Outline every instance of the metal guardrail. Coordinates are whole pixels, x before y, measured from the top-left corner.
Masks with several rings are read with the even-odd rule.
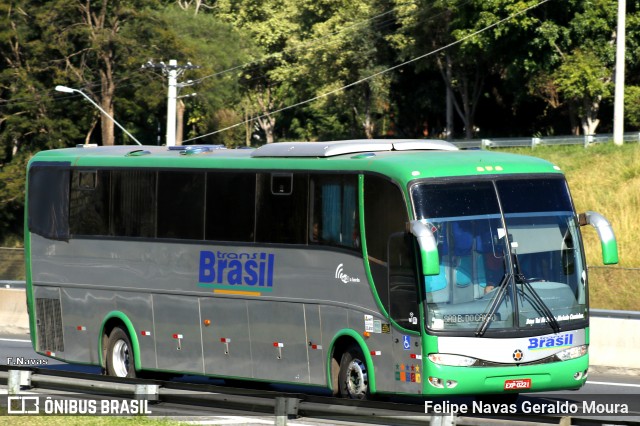
[[[623,311],[600,309],[590,309],[590,317],[607,318],[614,318],[636,320],[640,320],[640,311]]]
[[[595,144],[611,142],[613,138],[613,134],[603,134],[599,135],[569,136],[519,137],[521,138],[489,138],[465,140],[456,140],[450,141],[459,148],[464,149],[486,149],[497,148],[520,147],[529,147],[533,149],[538,146],[577,145],[582,145],[586,147]],[[624,133],[623,138],[624,142],[640,142],[640,132]]]
[[[0,288],[15,289],[25,289],[26,285],[25,281],[9,280],[0,280]]]

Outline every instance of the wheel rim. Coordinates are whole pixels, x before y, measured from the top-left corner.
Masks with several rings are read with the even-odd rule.
[[[347,389],[350,395],[355,398],[362,398],[366,396],[368,385],[368,377],[365,364],[357,358],[352,360],[348,367],[347,376]]]
[[[122,340],[118,340],[115,344],[113,349],[112,360],[112,364],[114,372],[118,377],[127,377],[129,370],[129,348],[126,342]]]

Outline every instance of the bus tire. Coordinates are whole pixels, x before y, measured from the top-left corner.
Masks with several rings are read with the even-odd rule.
[[[369,387],[369,382],[366,362],[364,356],[360,347],[356,345],[351,345],[343,354],[340,363],[340,368],[338,376],[338,384],[340,396],[351,399],[364,400],[370,398]]]
[[[106,366],[107,374],[111,376],[120,377],[135,378],[136,374],[134,366],[134,357],[133,350],[129,336],[121,327],[115,327],[112,331],[108,338],[106,361]]]

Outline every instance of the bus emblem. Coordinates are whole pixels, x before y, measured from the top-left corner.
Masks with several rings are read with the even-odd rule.
[[[349,275],[344,273],[343,270],[343,265],[342,263],[337,266],[335,274],[335,278],[341,281],[346,284],[352,282],[360,282],[359,278],[349,276]]]
[[[512,356],[514,360],[514,361],[518,362],[522,360],[523,358],[523,354],[522,350],[518,349],[516,350],[515,350]]]

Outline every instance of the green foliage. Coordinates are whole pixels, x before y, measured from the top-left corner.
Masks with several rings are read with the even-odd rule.
[[[7,247],[16,245],[17,240],[22,241],[23,230],[22,228],[24,212],[24,188],[26,165],[28,158],[22,155],[17,155],[11,163],[7,164],[0,168],[0,240],[1,246]]]
[[[627,86],[625,89],[625,103],[624,105],[625,117],[628,123],[632,126],[636,127],[640,127],[640,86]]]
[[[558,68],[554,74],[555,79],[559,92],[569,99],[575,99],[580,100],[586,97],[591,99],[600,98],[606,98],[611,96],[613,87],[611,76],[611,71],[602,61],[599,57],[592,52],[581,50],[577,50],[572,54],[567,56],[563,63]]]

